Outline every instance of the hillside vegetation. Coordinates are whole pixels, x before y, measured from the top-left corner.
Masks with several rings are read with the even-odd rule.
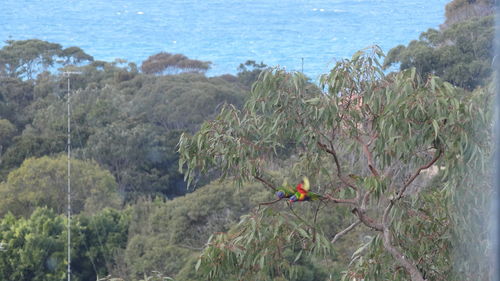
[[[356,52],[350,59],[340,60],[317,86],[301,73],[289,72],[250,60],[239,65],[236,75],[206,76],[211,63],[164,52],[152,55],[139,66],[119,59],[112,62],[97,61],[82,49],[39,40],[9,40],[0,51],[0,280],[48,281],[65,279],[67,262],[66,194],[67,102],[71,95],[72,197],[72,280],[122,281],[127,280],[266,280],[275,281],[352,280],[489,280],[488,201],[492,195],[488,165],[491,152],[492,54],[494,35],[493,1],[486,0],[469,1],[453,0],[446,7],[446,19],[440,29],[430,29],[406,46],[397,46],[385,56],[377,46]],[[298,184],[305,175],[310,178],[312,190],[321,196],[319,200],[289,203],[289,199],[275,200],[275,188]],[[80,72],[70,76],[70,96],[65,71]],[[387,67],[397,66],[400,70],[387,74]]]

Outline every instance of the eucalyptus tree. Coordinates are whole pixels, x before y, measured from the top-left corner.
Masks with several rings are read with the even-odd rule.
[[[0,216],[10,212],[17,216],[23,216],[27,217],[38,207],[46,207],[59,214],[65,213],[66,209],[65,199],[67,195],[66,191],[67,187],[66,175],[67,171],[67,158],[63,155],[54,158],[44,157],[26,159],[20,167],[10,172],[5,182],[0,182]],[[116,181],[109,171],[104,170],[92,161],[75,160],[72,163],[72,209],[74,213],[86,212],[93,213],[106,207],[120,207],[121,199],[117,191]]]
[[[1,162],[1,157],[4,146],[7,146],[11,141],[12,136],[15,134],[16,127],[8,120],[6,119],[0,119],[0,164]]]
[[[409,43],[408,46],[400,45],[390,50],[384,63],[385,67],[388,67],[399,64],[399,69],[406,69],[415,67],[420,76],[426,76],[432,74],[437,75],[446,81],[458,86],[471,90],[479,86],[485,86],[489,81],[492,71],[491,63],[493,58],[494,26],[494,20],[493,16],[485,16],[487,17],[475,18],[456,23],[443,30],[430,29],[420,35],[419,40],[414,40]]]
[[[445,14],[446,22],[440,27],[445,29],[458,22],[459,22],[476,17],[481,17],[495,14],[494,13],[495,0],[453,0],[448,3],[445,8]]]
[[[34,79],[35,75],[56,65],[78,64],[85,62],[93,61],[93,57],[87,54],[78,47],[70,47],[65,49],[59,44],[36,39],[30,39],[28,40],[7,40],[5,46],[0,51],[0,77],[11,77],[24,78],[30,80]]]
[[[295,211],[313,203],[290,204],[290,211],[281,210],[279,215],[251,215],[231,232],[213,236],[197,265],[208,270],[209,277],[216,278],[230,274],[238,278],[264,272],[267,279],[282,278],[298,280],[281,253],[292,246],[299,254],[327,252],[346,234],[362,224],[372,239],[353,255],[360,258],[343,275],[346,280],[408,280],[443,279],[451,272],[449,228],[454,223],[447,205],[458,190],[465,188],[477,191],[477,186],[471,184],[471,176],[485,168],[489,137],[488,99],[485,90],[469,93],[457,88],[435,76],[422,79],[413,68],[385,76],[379,61],[383,54],[377,46],[368,51],[357,52],[352,58],[339,61],[332,70],[321,78],[321,90],[307,90],[307,79],[302,73],[290,73],[278,68],[263,72],[242,109],[227,104],[215,119],[204,123],[194,136],[182,135],[179,142],[180,168],[190,182],[199,174],[218,168],[222,178],[233,178],[237,183],[258,180],[274,192],[283,176],[297,180],[303,175],[310,176],[313,187],[321,188],[323,208],[348,209],[344,230],[333,233],[324,232],[313,217],[305,217]],[[255,241],[268,244],[264,247]],[[426,190],[420,186],[430,185]]]
[[[164,74],[176,74],[184,72],[197,72],[204,73],[210,68],[211,62],[190,59],[184,55],[180,54],[172,54],[165,52],[161,52],[156,54],[149,57],[141,63],[141,69],[144,73],[149,74],[155,74],[159,75]]]

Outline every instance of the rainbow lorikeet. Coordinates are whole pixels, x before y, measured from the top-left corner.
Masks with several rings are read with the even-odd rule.
[[[285,198],[289,198],[293,195],[295,194],[295,190],[290,186],[285,183],[282,186],[276,189],[276,196],[280,199]]]
[[[296,191],[293,195],[289,197],[291,202],[301,201],[316,200],[322,197],[321,196],[321,195],[309,191],[310,187],[310,185],[309,181],[307,177],[304,177],[302,181],[296,186]]]

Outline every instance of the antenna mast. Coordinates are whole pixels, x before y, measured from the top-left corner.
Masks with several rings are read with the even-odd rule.
[[[67,94],[68,92],[67,101],[67,169],[67,230],[67,280],[71,281],[71,228],[70,230],[71,224],[71,165],[70,161],[71,157],[71,115],[70,102],[71,98],[70,81],[70,75],[75,74],[80,74],[81,72],[66,71],[62,73],[67,77]]]

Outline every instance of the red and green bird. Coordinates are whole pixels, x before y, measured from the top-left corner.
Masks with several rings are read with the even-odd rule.
[[[296,186],[296,190],[294,194],[293,195],[288,198],[290,198],[290,202],[303,201],[316,200],[321,198],[321,195],[315,193],[310,191],[310,183],[308,178],[303,176],[303,180]]]
[[[295,191],[292,186],[288,185],[285,180],[282,186],[276,189],[276,196],[280,199],[285,198],[289,198],[295,194]]]

